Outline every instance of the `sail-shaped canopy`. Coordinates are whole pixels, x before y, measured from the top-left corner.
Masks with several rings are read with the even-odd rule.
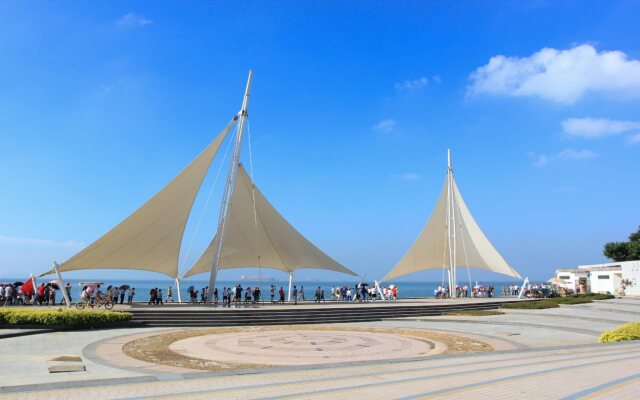
[[[155,195],[131,215],[100,238],[60,265],[60,271],[95,269],[131,269],[144,270],[161,273],[178,278],[178,258],[185,228],[191,209],[208,169],[226,136],[236,120],[235,116],[218,136],[177,176]],[[43,274],[50,274],[53,270]]]
[[[417,239],[409,250],[391,271],[382,280],[387,281],[396,277],[419,271],[433,269],[446,269],[451,268],[448,222],[449,206],[454,207],[455,219],[455,239],[452,243],[451,250],[455,253],[456,267],[477,268],[515,277],[520,278],[520,274],[509,265],[489,241],[475,221],[467,207],[460,193],[452,173],[448,173],[442,191],[430,218]],[[448,201],[449,180],[451,180],[452,202]]]
[[[219,269],[227,269],[249,267],[264,267],[289,272],[304,268],[314,268],[356,275],[354,272],[341,265],[316,247],[304,237],[291,225],[286,221],[253,184],[244,167],[239,166],[225,229]],[[214,261],[214,255],[218,240],[217,234],[200,258],[185,274],[184,278],[197,274],[211,271]]]

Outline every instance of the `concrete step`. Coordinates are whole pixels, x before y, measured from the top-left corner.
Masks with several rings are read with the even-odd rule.
[[[375,321],[386,319],[419,316],[428,316],[441,315],[447,312],[465,310],[485,310],[498,308],[502,302],[437,305],[369,307],[356,307],[340,308],[332,307],[316,309],[291,307],[284,310],[262,309],[239,309],[183,310],[132,310],[134,317],[133,322],[151,327],[179,327],[188,326],[192,327],[205,326],[277,325],[300,324],[335,323]]]

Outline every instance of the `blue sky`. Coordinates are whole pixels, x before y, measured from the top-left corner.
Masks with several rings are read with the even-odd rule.
[[[431,213],[446,174],[446,148],[452,148],[457,183],[478,223],[505,258],[524,275],[546,280],[556,268],[603,261],[602,245],[609,240],[622,240],[640,224],[638,159],[640,155],[640,1],[350,2],[55,2],[2,1],[0,9],[0,277],[42,272],[55,260],[62,261],[93,241],[142,204],[190,162],[239,109],[248,69],[254,70],[250,116],[255,181],[274,206],[307,237],[347,267],[373,278],[383,276],[408,249]],[[195,236],[192,254],[181,256],[185,265],[191,263],[213,235],[218,205],[216,196],[203,212],[212,179],[208,177],[187,229],[186,242]],[[334,278],[319,271],[303,271],[302,278]],[[406,279],[439,279],[439,272],[421,273]],[[222,278],[258,273],[254,271],[225,271]],[[127,278],[154,278],[149,273],[129,272]],[[486,273],[473,272],[478,279],[502,279]],[[204,222],[196,233],[194,225],[201,214]],[[122,272],[109,271],[103,276],[121,276]],[[97,276],[88,272],[70,276]],[[248,163],[248,147],[242,158]]]

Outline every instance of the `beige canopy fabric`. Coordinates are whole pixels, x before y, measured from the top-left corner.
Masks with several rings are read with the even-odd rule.
[[[417,239],[407,253],[383,279],[385,281],[404,275],[422,270],[450,268],[449,245],[447,225],[448,215],[448,193],[449,179],[452,179],[454,211],[456,215],[455,240],[455,251],[456,267],[465,267],[483,269],[519,278],[520,274],[508,264],[488,240],[475,221],[467,207],[460,193],[452,175],[448,174],[440,196],[429,220]]]
[[[289,272],[304,268],[314,268],[334,271],[354,275],[356,274],[335,261],[320,250],[305,238],[278,213],[258,189],[253,187],[252,181],[243,167],[239,166],[222,245],[222,252],[219,269],[226,269],[248,267],[264,267]],[[216,235],[199,260],[185,273],[184,278],[197,274],[211,271],[214,261],[214,254],[218,239]],[[255,213],[253,200],[255,194]]]
[[[235,122],[235,117],[224,129],[184,170],[160,191],[126,219],[90,245],[59,266],[61,271],[92,269],[134,269],[158,272],[176,278],[178,274],[178,259],[184,231],[192,206],[209,167],[227,134]]]

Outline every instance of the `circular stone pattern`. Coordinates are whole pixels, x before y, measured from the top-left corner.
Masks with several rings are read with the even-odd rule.
[[[192,337],[176,341],[169,345],[170,350],[186,357],[236,364],[283,365],[305,365],[335,363],[351,361],[363,361],[391,359],[437,354],[445,351],[447,346],[438,342],[421,340],[395,334],[362,332],[336,331],[287,330],[271,330],[214,334]]]

